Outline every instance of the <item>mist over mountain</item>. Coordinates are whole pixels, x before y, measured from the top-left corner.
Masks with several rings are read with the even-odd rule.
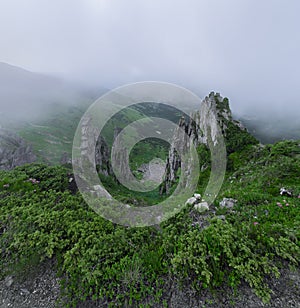
[[[28,71],[23,68],[0,62],[0,125],[5,128],[10,127],[24,127],[24,123],[31,123],[41,125],[46,123],[52,127],[61,127],[62,132],[65,124],[74,121],[74,110],[78,108],[75,118],[79,121],[80,117],[84,112],[87,107],[108,90],[103,87],[72,82],[60,77]],[[276,105],[271,103],[257,107],[257,103],[252,105],[249,102],[250,97],[245,97],[243,101],[236,101],[232,103],[232,107],[233,117],[241,121],[258,140],[263,143],[271,143],[285,139],[300,139],[300,122],[298,118],[299,112],[298,107],[294,104],[285,107]],[[54,118],[60,118],[61,123],[54,124]],[[69,142],[72,137],[71,132],[68,137]]]
[[[175,308],[214,307],[300,307],[300,96],[298,92],[300,88],[300,0],[264,0],[163,0],[80,0],[74,1],[0,0],[0,308],[13,307],[170,307]],[[100,104],[92,104],[104,94]]]
[[[86,89],[80,86],[56,77],[28,71],[22,68],[10,65],[6,63],[0,63],[0,122],[3,126],[3,121],[26,120],[31,120],[44,117],[46,112],[56,104],[61,105],[76,105],[79,101],[85,100],[89,97]]]
[[[300,140],[300,123],[298,118],[297,113],[293,114],[284,114],[284,111],[281,115],[279,114],[274,114],[271,112],[269,113],[252,115],[250,114],[237,117],[249,131],[253,135],[261,142],[264,144],[269,143],[273,143],[282,140]]]

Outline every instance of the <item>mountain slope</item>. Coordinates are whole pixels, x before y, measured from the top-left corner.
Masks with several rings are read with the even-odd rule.
[[[192,206],[187,206],[178,214],[157,227],[131,228],[120,226],[105,220],[86,205],[81,196],[70,189],[68,181],[70,175],[66,169],[35,164],[17,168],[9,172],[0,171],[0,242],[2,249],[0,263],[0,285],[6,285],[0,293],[0,299],[7,304],[8,283],[13,282],[13,288],[17,288],[16,277],[31,279],[39,264],[45,266],[51,261],[58,260],[59,282],[63,286],[65,305],[82,307],[105,306],[123,307],[127,306],[172,307],[194,307],[198,305],[212,307],[297,307],[299,303],[299,271],[293,272],[289,267],[298,267],[300,260],[300,187],[299,183],[300,163],[299,157],[300,153],[299,142],[284,141],[270,146],[253,145],[228,155],[231,163],[220,194],[207,212],[200,213]],[[33,288],[29,288],[24,297],[33,300],[37,290],[45,289],[45,284],[53,285],[53,278]],[[233,208],[220,205],[223,197],[237,199]],[[279,192],[283,185],[292,192],[292,196],[281,196]],[[204,194],[200,185],[198,193]],[[214,297],[209,291],[213,290]],[[136,198],[133,193],[131,199]]]
[[[51,104],[57,103],[55,104],[73,105],[86,98],[86,93],[84,93],[84,89],[58,78],[28,71],[21,68],[4,63],[0,63],[0,125],[5,126],[10,123],[18,121],[31,120],[43,117]]]
[[[263,114],[258,114],[251,116],[251,115],[239,117],[240,121],[248,128],[249,132],[253,135],[261,142],[265,144],[270,143],[274,143],[281,140],[290,139],[296,140],[300,139],[300,129],[299,114],[295,113],[293,115],[287,114],[282,113],[281,115],[271,115],[267,116]]]
[[[71,155],[72,142],[74,133],[78,123],[84,112],[93,101],[96,95],[103,93],[104,89],[97,92],[91,91],[80,86],[69,83],[61,79],[28,71],[21,68],[4,63],[0,63],[0,126],[20,136],[31,145],[35,154],[40,161],[58,164],[65,153],[69,154],[67,160]]]

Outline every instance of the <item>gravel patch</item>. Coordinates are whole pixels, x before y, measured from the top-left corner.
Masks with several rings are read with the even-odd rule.
[[[18,277],[8,276],[0,282],[0,308],[5,308],[9,307],[14,308],[52,308],[57,307],[55,303],[59,296],[60,292],[59,280],[56,276],[53,261],[48,261],[36,269],[34,273],[31,273],[28,277],[21,279]]]
[[[260,307],[275,308],[300,308],[300,270],[291,271],[288,269],[282,269],[280,279],[272,278],[267,282],[273,291],[270,304],[265,304],[257,297],[246,283],[241,284],[236,294],[230,287],[219,288],[214,294],[205,289],[201,294],[196,294],[194,290],[186,288],[182,291],[175,282],[166,285],[166,290],[163,296],[169,308],[213,308],[217,307],[256,308]],[[59,280],[56,276],[55,271],[55,266],[53,261],[49,261],[40,266],[33,275],[21,281],[12,276],[8,276],[0,282],[0,308],[47,308],[64,307],[64,304],[56,304],[60,294]],[[78,308],[108,307],[107,301],[86,301],[77,305]],[[163,307],[162,305],[157,304],[150,306],[157,308]],[[143,304],[150,303],[147,299]],[[125,304],[124,307],[130,307]],[[133,307],[139,307],[135,305]]]

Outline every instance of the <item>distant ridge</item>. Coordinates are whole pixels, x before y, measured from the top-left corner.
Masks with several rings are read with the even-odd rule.
[[[31,118],[35,115],[39,116],[44,111],[44,107],[54,103],[71,104],[82,99],[83,94],[81,94],[82,89],[77,88],[71,84],[59,78],[45,75],[45,74],[31,72],[25,69],[12,65],[6,63],[0,62],[0,118],[7,117],[15,119],[26,119]]]

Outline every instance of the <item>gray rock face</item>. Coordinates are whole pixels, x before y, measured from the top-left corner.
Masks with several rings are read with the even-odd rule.
[[[199,110],[191,114],[189,120],[182,117],[179,122],[178,127],[174,134],[174,136],[166,163],[161,188],[161,193],[169,193],[172,185],[177,179],[179,175],[179,171],[183,170],[180,158],[178,152],[184,153],[193,145],[205,144],[206,145],[217,145],[219,136],[225,132],[227,128],[226,124],[230,121],[240,128],[239,122],[232,120],[232,115],[227,100],[223,99],[220,95],[213,92],[202,101]],[[81,142],[81,155],[87,158],[88,162],[94,162],[94,157],[91,157],[94,140],[89,140],[88,136],[94,136],[94,138],[98,138],[96,147],[95,160],[99,173],[106,175],[114,175],[111,164],[111,150],[104,138],[102,138],[91,124],[92,118],[86,117],[82,123]],[[117,168],[125,181],[131,181],[132,174],[127,161],[128,154],[124,148],[124,151],[120,151],[114,154],[114,159]],[[145,176],[144,180],[151,180],[159,183],[161,179],[160,164],[153,164],[146,166],[141,166],[140,170]],[[114,134],[115,141],[120,129],[116,128]],[[185,170],[186,174],[193,174],[191,169]],[[201,165],[199,169],[204,170],[207,166]],[[187,188],[189,183],[184,184]]]
[[[36,156],[33,152],[32,147],[26,143],[24,139],[13,133],[4,129],[0,129],[0,169],[7,170],[13,169],[17,166],[20,166],[25,164],[34,162],[36,160]]]
[[[111,175],[112,173],[112,168],[110,162],[110,152],[108,146],[106,142],[102,136],[100,136],[97,142],[95,152],[95,157],[96,165],[98,166],[99,170],[100,173],[106,176]]]
[[[97,129],[92,123],[92,119],[89,117],[85,117],[83,120],[81,130],[81,136],[82,134],[81,140],[80,151],[82,156],[85,157],[91,164],[95,160],[96,165],[98,169],[98,172],[104,175],[112,175],[112,169],[110,161],[110,151],[108,146],[105,140],[99,133]],[[93,146],[96,142],[96,147],[94,152]],[[95,152],[95,157],[92,156]]]
[[[142,181],[152,181],[159,184],[162,182],[165,169],[165,162],[160,159],[157,159],[159,158],[151,160],[148,164],[144,164],[137,170],[143,173],[143,177]]]
[[[161,193],[166,193],[168,194],[172,185],[178,176],[178,172],[181,166],[181,162],[180,158],[175,150],[176,146],[178,148],[190,147],[192,141],[196,147],[200,144],[210,145],[214,146],[218,143],[218,139],[221,135],[226,136],[227,123],[229,121],[242,130],[244,130],[240,122],[233,120],[231,111],[227,99],[222,98],[219,93],[211,92],[202,102],[199,110],[191,114],[188,122],[183,116],[178,125],[181,130],[179,129],[175,132],[173,141],[171,145],[167,162],[164,178],[164,183],[161,188]],[[200,166],[202,170],[205,166]],[[184,131],[184,136],[182,133]]]

